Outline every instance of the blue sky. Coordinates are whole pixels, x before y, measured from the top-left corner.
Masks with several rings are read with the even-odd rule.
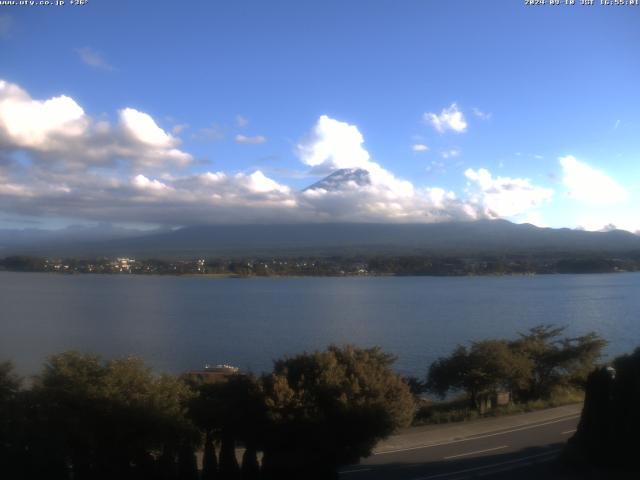
[[[434,221],[481,218],[503,218],[545,226],[598,229],[610,226],[639,231],[640,137],[640,54],[640,6],[525,6],[523,1],[304,1],[197,1],[176,3],[90,0],[85,6],[0,6],[0,176],[0,226],[53,226],[100,221],[141,225],[276,221]],[[371,173],[369,185],[347,184],[335,191],[299,191],[340,168],[363,168]]]

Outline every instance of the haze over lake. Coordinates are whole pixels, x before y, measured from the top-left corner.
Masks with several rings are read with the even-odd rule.
[[[71,349],[97,353],[107,357],[137,354],[158,371],[179,372],[202,367],[204,363],[227,363],[258,372],[270,369],[273,358],[326,347],[330,343],[351,343],[361,346],[378,345],[399,357],[395,367],[402,373],[423,376],[431,362],[460,343],[490,337],[510,337],[540,323],[568,325],[567,334],[581,334],[593,329],[611,342],[605,351],[611,355],[629,352],[639,344],[640,274],[516,276],[512,277],[403,277],[218,279],[190,277],[114,275],[68,275],[0,272],[0,360],[13,359],[20,374],[37,373],[47,355]]]

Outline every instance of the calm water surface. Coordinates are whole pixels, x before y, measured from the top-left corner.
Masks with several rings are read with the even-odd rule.
[[[606,352],[611,355],[627,352],[640,345],[640,274],[580,275],[557,275],[526,277],[480,277],[438,278],[434,277],[223,279],[187,277],[75,275],[0,272],[0,360],[12,358],[21,374],[37,373],[47,355],[71,349],[98,353],[107,357],[137,354],[159,371],[179,372],[211,363],[228,363],[258,372],[270,369],[273,358],[324,347],[331,343],[351,343],[361,346],[379,345],[398,356],[396,368],[404,374],[424,375],[431,361],[453,349],[457,344],[488,337],[512,337],[539,323],[555,323],[568,326],[568,334],[580,334],[593,329],[611,341]]]

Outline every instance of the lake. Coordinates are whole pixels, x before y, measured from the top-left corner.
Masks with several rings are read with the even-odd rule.
[[[48,355],[70,349],[96,353],[109,357],[137,354],[156,370],[175,373],[203,367],[204,363],[226,363],[257,372],[269,370],[275,357],[323,348],[331,343],[379,346],[397,356],[396,369],[403,374],[424,376],[430,363],[439,356],[447,354],[458,344],[489,337],[513,337],[533,326],[546,322],[567,326],[567,334],[581,334],[594,329],[610,342],[606,351],[610,356],[628,352],[640,345],[640,274],[518,276],[506,277],[422,277],[282,278],[223,279],[190,277],[115,275],[73,275],[0,272],[0,360],[13,359],[20,374],[36,373]]]

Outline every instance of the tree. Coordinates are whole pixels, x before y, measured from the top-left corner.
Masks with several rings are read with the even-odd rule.
[[[427,389],[443,397],[452,389],[464,390],[468,395],[472,407],[481,410],[485,399],[501,390],[511,391],[520,385],[523,378],[527,378],[531,363],[524,357],[515,353],[505,340],[486,340],[472,343],[469,349],[461,345],[448,357],[442,357],[432,364],[428,372]]]
[[[409,388],[391,368],[394,358],[377,348],[361,349],[351,346],[342,347],[332,346],[325,351],[276,360],[273,373],[263,378],[265,394],[271,423],[264,446],[263,473],[267,478],[335,478],[337,466],[355,462],[369,454],[377,442],[398,428],[409,424],[413,416],[414,402]]]
[[[22,466],[23,458],[21,458],[21,446],[20,437],[24,432],[24,423],[21,418],[20,399],[20,392],[21,380],[19,376],[15,374],[12,362],[2,362],[0,365],[0,471],[9,478],[16,477],[18,472]]]
[[[260,383],[252,374],[238,374],[227,377],[224,381],[213,383],[202,383],[193,385],[197,395],[190,401],[189,413],[194,422],[206,437],[206,444],[211,444],[207,454],[207,462],[206,475],[213,479],[216,461],[212,443],[214,437],[221,441],[218,478],[229,479],[240,478],[240,469],[235,454],[236,442],[243,442],[246,448],[244,463],[250,468],[257,463],[257,451],[262,441],[266,417],[266,407]]]
[[[408,376],[403,378],[404,381],[408,386],[410,390],[414,397],[418,399],[422,393],[426,392],[426,383],[420,379],[414,376]]]
[[[193,447],[188,444],[183,444],[180,449],[178,456],[178,474],[180,480],[199,480],[196,456]]]
[[[218,467],[217,463],[217,459],[215,449],[213,442],[210,436],[206,436],[203,453],[203,457],[202,480],[214,480],[218,478],[217,471]]]
[[[181,447],[198,442],[194,429],[186,417],[185,405],[191,394],[187,386],[176,378],[167,375],[155,376],[138,358],[127,358],[104,362],[97,356],[68,352],[51,357],[33,388],[31,401],[37,414],[33,421],[34,428],[44,433],[46,443],[57,448],[56,458],[71,465],[75,478],[93,478],[97,476],[126,476],[134,466],[148,464],[150,452],[177,451]]]
[[[510,343],[512,350],[527,357],[533,363],[530,375],[524,386],[518,392],[524,400],[548,397],[552,392],[554,388],[560,385],[571,385],[584,387],[588,374],[594,369],[595,364],[607,342],[593,331],[581,336],[560,338],[561,334],[565,331],[565,327],[558,327],[551,325],[540,325],[530,329],[528,333],[520,335],[519,339]]]
[[[18,393],[21,383],[21,379],[14,371],[14,367],[12,363],[7,361],[7,362],[0,362],[0,404],[4,404],[14,398]]]
[[[472,406],[480,410],[487,396],[502,390],[508,390],[516,400],[529,400],[549,397],[556,387],[564,385],[584,387],[588,373],[592,370],[606,343],[600,336],[592,332],[576,337],[559,338],[565,328],[551,325],[541,325],[531,329],[515,341],[501,340],[486,340],[472,343],[470,347],[458,346],[450,356],[438,358],[430,367],[427,378],[427,389],[443,397],[452,390],[464,390],[468,395]]]
[[[619,478],[637,478],[640,471],[640,465],[637,460],[638,441],[637,436],[640,426],[640,414],[638,408],[640,401],[640,347],[631,354],[619,357],[614,360],[613,367],[598,368],[588,376],[584,406],[576,434],[570,440],[563,453],[566,461],[583,466],[592,465],[615,469],[614,471],[601,471],[603,478],[618,478],[620,473],[625,473]]]

